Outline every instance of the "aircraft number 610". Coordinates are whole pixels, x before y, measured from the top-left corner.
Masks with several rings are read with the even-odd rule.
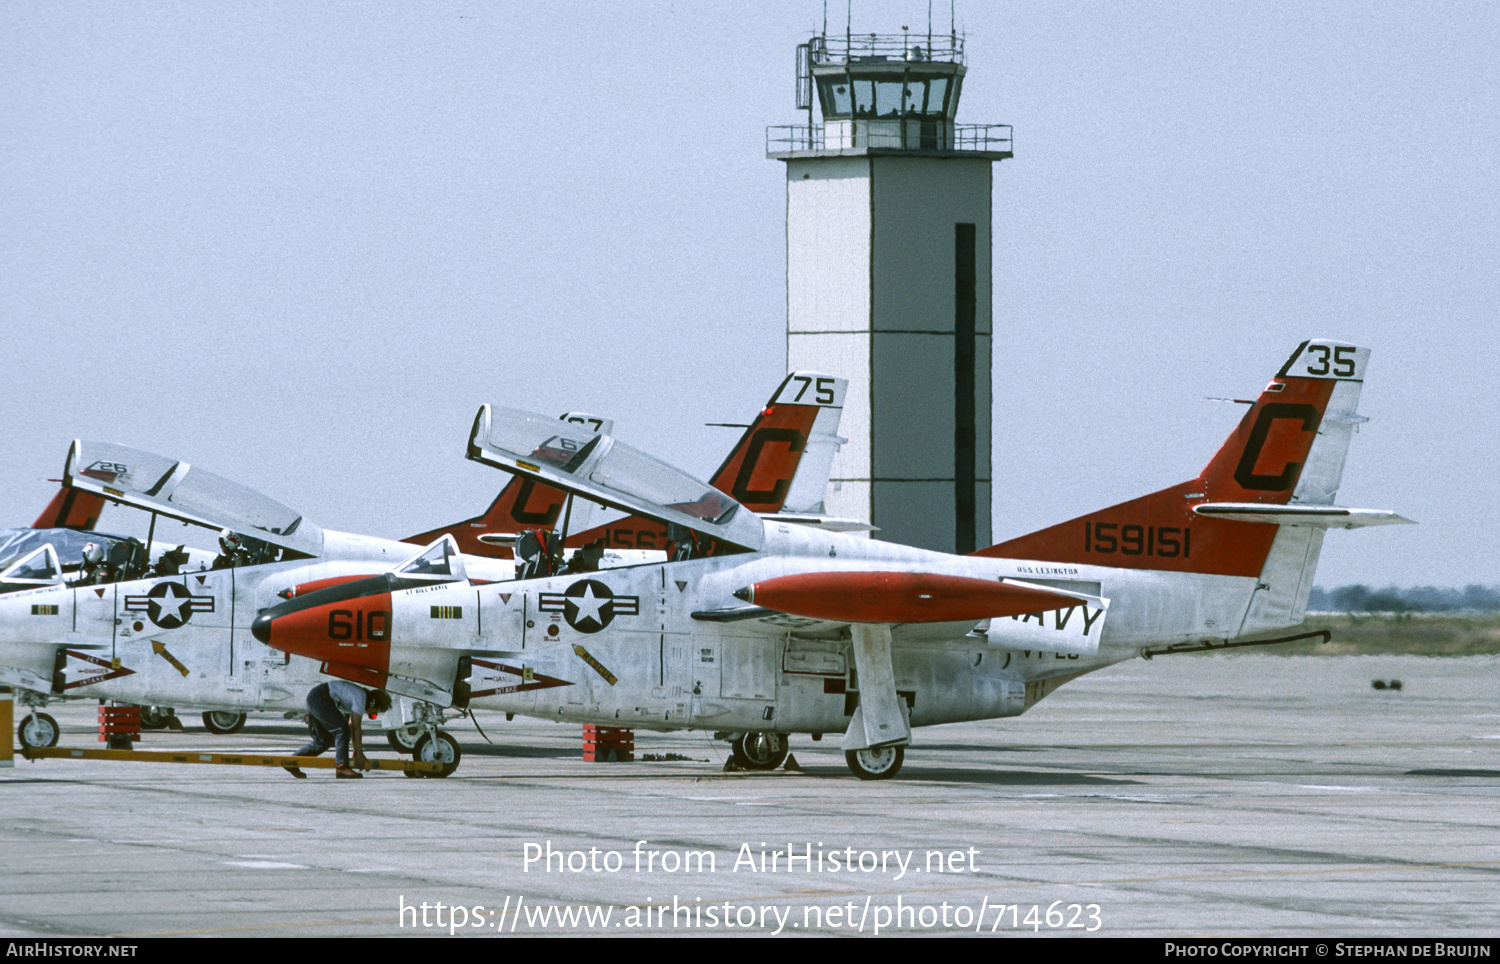
[[[390,633],[391,613],[386,611],[354,612],[347,610],[334,610],[329,614],[328,637],[335,640],[364,640],[381,641],[388,640]]]

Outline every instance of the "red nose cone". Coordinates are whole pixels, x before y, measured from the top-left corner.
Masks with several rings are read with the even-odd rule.
[[[384,672],[389,668],[392,605],[389,592],[278,613],[274,610],[257,618],[251,627],[256,638],[275,649],[321,661],[334,661]]]
[[[793,615],[843,622],[870,623],[928,623],[979,620],[1055,610],[1081,605],[1078,599],[1058,593],[968,577],[922,573],[884,572],[823,572],[780,577],[753,584],[746,596],[758,606]]]

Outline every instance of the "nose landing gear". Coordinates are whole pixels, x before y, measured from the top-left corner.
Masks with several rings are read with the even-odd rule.
[[[437,762],[443,764],[443,769],[437,773],[428,775],[438,777],[446,777],[456,770],[461,759],[461,751],[455,738],[445,731],[437,731],[435,735],[425,733],[417,739],[413,752],[413,758],[419,762]]]
[[[447,731],[440,729],[445,719],[443,709],[424,701],[404,701],[402,715],[389,721],[385,736],[391,747],[402,753],[409,753],[418,762],[436,762],[444,765],[440,773],[422,774],[406,770],[408,777],[427,776],[446,777],[456,770],[461,759],[461,752],[457,742]],[[399,720],[409,720],[403,725],[391,725]]]

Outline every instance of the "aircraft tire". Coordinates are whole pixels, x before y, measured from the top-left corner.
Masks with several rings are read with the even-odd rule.
[[[419,738],[413,750],[413,758],[419,762],[441,762],[444,768],[436,774],[426,774],[435,777],[446,777],[456,770],[461,760],[461,751],[455,738],[445,731],[436,732],[436,739],[425,733]]]
[[[170,725],[170,721],[175,714],[175,710],[169,707],[151,706],[140,706],[141,729],[154,730],[166,729]]]
[[[400,753],[409,754],[413,752],[415,746],[423,731],[421,726],[413,725],[404,727],[389,729],[385,731],[387,741],[390,747]]]
[[[202,713],[203,724],[209,732],[220,735],[227,735],[239,732],[243,727],[247,719],[247,714],[228,711],[211,711]]]
[[[846,751],[846,762],[851,771],[862,780],[880,780],[893,778],[898,774],[904,761],[904,746],[888,746],[875,749],[869,749]]]
[[[765,732],[753,732],[742,734],[731,742],[732,756],[737,763],[746,769],[764,771],[774,770],[784,762],[789,752],[788,740],[784,734]]]
[[[35,714],[28,714],[20,723],[17,735],[24,748],[38,748],[56,746],[61,731],[55,719],[48,714],[39,712]]]

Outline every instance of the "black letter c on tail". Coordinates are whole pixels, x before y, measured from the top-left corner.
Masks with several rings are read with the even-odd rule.
[[[790,484],[791,478],[777,480],[769,490],[750,490],[749,485],[766,445],[773,443],[787,443],[790,453],[800,453],[805,446],[806,439],[802,433],[796,429],[767,427],[757,431],[752,437],[740,470],[731,489],[731,496],[742,503],[757,504],[779,503],[785,496]]]
[[[1261,409],[1247,442],[1243,455],[1234,474],[1235,480],[1243,489],[1278,492],[1293,489],[1304,463],[1287,463],[1280,475],[1256,475],[1254,470],[1273,423],[1279,419],[1301,421],[1302,431],[1316,431],[1320,423],[1322,413],[1312,405],[1293,403],[1269,403]]]

